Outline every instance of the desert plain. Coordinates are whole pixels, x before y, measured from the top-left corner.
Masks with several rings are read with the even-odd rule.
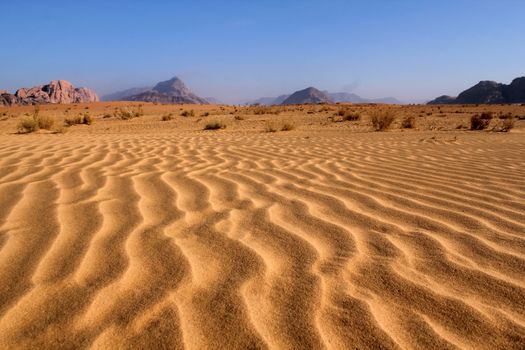
[[[0,349],[525,349],[525,105],[436,106],[314,105],[259,107],[168,105],[145,103],[114,102],[67,105],[0,107]],[[20,122],[36,114],[50,125],[33,132],[20,133]],[[489,115],[482,130],[469,130],[472,115]],[[376,132],[373,117],[391,115],[392,124]]]

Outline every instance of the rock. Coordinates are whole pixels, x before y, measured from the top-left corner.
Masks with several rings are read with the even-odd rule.
[[[443,95],[427,103],[429,105],[449,104],[453,104],[457,98],[446,95]]]
[[[98,97],[95,92],[87,88],[75,88],[70,82],[63,80],[55,80],[46,85],[38,86],[30,88],[22,88],[16,91],[15,95],[7,94],[2,94],[3,97],[0,100],[0,104],[8,105],[17,104],[27,105],[30,104],[37,104],[58,103],[63,104],[89,102],[95,102],[99,101]]]
[[[429,104],[482,104],[525,103],[525,77],[521,77],[513,80],[510,86],[492,81],[482,81],[459,94],[457,98],[449,97],[451,96],[442,96],[428,103]]]
[[[185,85],[179,78],[175,77],[166,81],[160,82],[156,85],[151,90],[127,97],[125,100],[132,101],[140,101],[174,104],[209,104],[207,100],[196,95],[188,88]]]
[[[525,77],[515,78],[509,86],[505,88],[504,93],[506,100],[510,103],[525,103]]]
[[[328,103],[334,103],[330,98],[327,93],[321,91],[313,87],[310,87],[303,90],[297,91],[291,95],[282,102],[282,105],[299,104],[307,104]]]
[[[454,103],[461,104],[486,104],[505,103],[505,99],[503,95],[503,84],[499,84],[495,82],[491,81],[481,81],[481,82],[459,94]]]
[[[9,106],[14,105],[19,103],[19,99],[14,95],[7,92],[5,93],[1,93],[0,96],[0,106]]]

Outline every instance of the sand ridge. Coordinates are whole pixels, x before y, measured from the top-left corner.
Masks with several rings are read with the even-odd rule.
[[[435,136],[429,133],[357,133],[277,134],[215,133],[56,135],[3,135],[0,141],[0,279],[0,316],[0,348],[249,348],[522,349],[525,341],[525,141],[520,134],[497,135],[458,133]]]

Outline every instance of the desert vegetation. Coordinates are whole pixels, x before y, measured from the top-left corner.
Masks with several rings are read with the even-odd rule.
[[[75,125],[90,125],[93,123],[93,119],[90,114],[87,112],[85,113],[70,117],[66,117],[64,120],[64,126],[69,127]]]
[[[374,131],[384,131],[388,129],[391,125],[395,118],[393,113],[391,111],[387,110],[376,110],[372,112],[371,119],[372,126]]]
[[[18,123],[17,128],[19,133],[30,133],[35,132],[41,129],[51,130],[55,123],[55,119],[49,116],[40,115],[40,107],[36,106],[33,111],[32,115],[25,115]]]
[[[205,123],[204,130],[217,130],[226,128],[226,125],[223,123],[218,121],[214,121],[206,124]]]

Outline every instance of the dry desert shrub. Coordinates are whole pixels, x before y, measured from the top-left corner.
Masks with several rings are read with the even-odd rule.
[[[508,132],[512,129],[514,128],[515,123],[515,119],[511,118],[513,119],[505,119],[500,121],[492,130],[492,131],[501,132]]]
[[[30,133],[38,131],[40,129],[50,130],[53,126],[55,121],[52,117],[39,115],[40,107],[36,106],[32,115],[27,116],[21,119],[17,126],[18,132],[21,133]]]
[[[374,111],[371,116],[371,120],[373,128],[376,131],[383,131],[388,129],[394,120],[394,116],[392,112],[387,110],[388,111]]]
[[[282,124],[280,130],[283,131],[290,131],[295,129],[295,128],[294,124],[287,122],[286,122]]]
[[[488,112],[485,112],[480,115],[479,114],[473,115],[470,119],[470,130],[483,130],[487,128],[490,123],[492,119],[492,113]]]
[[[168,113],[170,114],[163,115],[161,118],[161,121],[170,121],[174,118],[173,117],[172,113]]]
[[[212,122],[211,122],[205,125],[204,130],[217,130],[226,128],[226,125],[223,123],[216,121]]]
[[[402,120],[401,127],[405,129],[411,129],[415,127],[415,118],[412,116],[408,116],[410,117],[406,117]]]
[[[186,117],[193,117],[195,114],[193,110],[183,110],[185,111],[181,112],[181,116]]]
[[[114,113],[114,117],[118,119],[124,120],[128,120],[142,116],[144,113],[141,105],[140,105],[136,108],[116,108]]]
[[[38,123],[34,118],[30,116],[28,117],[26,116],[21,119],[17,126],[18,132],[21,133],[29,133],[34,132],[39,130]]]
[[[278,131],[277,127],[274,125],[272,124],[274,123],[267,122],[265,126],[264,132],[269,133],[273,133]]]
[[[291,122],[285,121],[279,125],[275,124],[277,123],[267,122],[265,126],[264,132],[269,133],[274,133],[278,131],[290,131],[295,129],[295,125]]]
[[[68,117],[64,119],[64,126],[69,127],[75,125],[90,125],[93,123],[93,119],[90,115],[89,113],[84,113],[83,115],[79,115],[71,117]]]

